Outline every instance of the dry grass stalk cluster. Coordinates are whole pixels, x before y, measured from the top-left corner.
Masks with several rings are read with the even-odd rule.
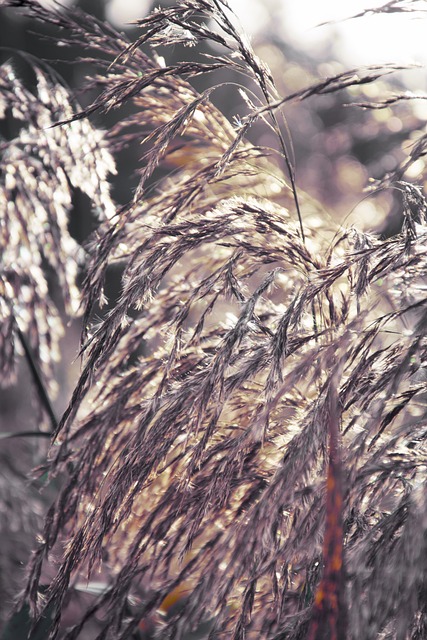
[[[10,109],[27,124],[16,139],[2,146],[1,201],[1,353],[4,378],[11,377],[15,324],[27,334],[48,381],[60,331],[58,316],[47,295],[44,264],[55,269],[68,311],[76,312],[76,245],[66,229],[72,186],[84,190],[102,214],[91,245],[83,290],[84,322],[81,375],[54,438],[49,471],[66,476],[64,484],[46,519],[43,540],[34,555],[25,595],[37,613],[54,603],[52,637],[83,638],[92,618],[99,618],[99,638],[144,637],[150,624],[160,638],[182,638],[208,620],[210,638],[326,639],[427,638],[427,533],[425,372],[426,348],[427,204],[421,189],[404,180],[405,165],[382,182],[400,191],[405,222],[399,234],[387,239],[326,223],[316,205],[297,190],[291,146],[279,125],[284,104],[372,82],[398,68],[392,65],[342,73],[285,98],[277,94],[271,74],[236,27],[226,2],[219,0],[183,0],[140,21],[141,36],[130,44],[108,26],[77,11],[48,10],[29,0],[6,0],[5,5],[23,8],[26,14],[59,27],[62,44],[79,42],[105,61],[104,71],[90,81],[99,93],[87,107],[77,112],[64,87],[36,62],[37,96],[25,89],[7,65],[0,70],[0,112]],[[211,103],[215,86],[196,92],[190,80],[223,68],[245,75],[247,114],[235,128]],[[138,139],[144,142],[138,189],[128,204],[114,211],[105,180],[114,167],[106,144],[116,148]],[[61,616],[69,591],[83,575],[93,576],[100,565],[110,582],[71,629],[61,631]],[[94,324],[109,267],[123,268],[121,295]],[[132,103],[135,111],[118,119],[106,142],[86,117]],[[211,54],[169,64],[157,47],[189,45],[209,40]],[[42,602],[38,593],[43,566],[51,553],[58,559],[58,543],[66,544],[56,574]],[[246,137],[252,124],[261,122],[278,137],[277,152],[250,143]],[[189,596],[162,618],[159,612],[166,597],[177,589]],[[420,142],[407,162],[413,162],[425,152]],[[394,1],[387,10],[407,9]]]

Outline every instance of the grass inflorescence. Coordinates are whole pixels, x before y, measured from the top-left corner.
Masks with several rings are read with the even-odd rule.
[[[3,4],[58,28],[62,45],[79,43],[100,69],[89,85],[98,93],[81,109],[44,66],[33,63],[38,92],[27,91],[8,64],[0,68],[0,115],[8,109],[25,122],[17,138],[2,144],[0,195],[2,232],[0,353],[4,380],[9,380],[14,370],[16,329],[26,333],[48,386],[62,324],[49,296],[44,271],[49,265],[56,273],[69,315],[83,309],[82,366],[71,400],[53,434],[48,470],[64,482],[47,516],[41,542],[33,555],[24,596],[36,618],[48,610],[52,618],[51,637],[84,638],[96,619],[98,638],[186,637],[296,639],[426,638],[426,535],[427,531],[425,369],[427,203],[421,187],[405,179],[405,171],[424,154],[425,139],[421,138],[403,162],[374,186],[399,192],[403,226],[389,238],[333,223],[299,188],[289,131],[281,126],[285,106],[371,84],[403,67],[393,64],[340,72],[284,96],[279,94],[269,68],[257,57],[224,0],[181,0],[138,21],[138,37],[130,42],[110,26],[75,9],[47,9],[32,0],[6,0]],[[77,285],[76,244],[66,228],[72,187],[82,189],[96,205],[100,222],[84,252],[85,278],[80,294]],[[113,206],[106,178],[114,169],[111,152],[137,141],[143,149],[136,188],[125,205]],[[211,101],[219,87],[211,79],[223,68],[242,77],[246,113],[233,125]],[[72,627],[65,629],[60,621],[76,583],[101,571],[106,588],[85,601]],[[106,276],[114,266],[122,271],[121,292],[102,314]],[[251,128],[261,125],[278,141],[275,150],[250,141]],[[114,126],[104,135],[87,119],[99,113],[118,114]],[[358,102],[359,108],[375,109],[420,96],[397,95],[374,103]],[[167,61],[167,46],[186,50],[183,60]],[[187,48],[198,43],[211,48],[189,60]],[[47,588],[41,584],[45,565],[56,570]],[[387,3],[385,12],[409,9],[406,2]],[[193,80],[204,76],[207,88],[195,90]]]

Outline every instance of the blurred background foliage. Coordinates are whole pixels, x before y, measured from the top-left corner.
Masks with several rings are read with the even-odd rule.
[[[297,186],[320,204],[325,216],[345,226],[357,222],[358,228],[373,231],[385,237],[392,235],[402,227],[400,192],[384,187],[384,178],[404,165],[413,147],[425,134],[426,100],[401,100],[380,110],[350,105],[354,103],[375,103],[397,93],[405,92],[417,82],[419,91],[425,89],[425,70],[391,75],[374,83],[286,106],[286,129],[294,148]],[[25,566],[45,512],[57,489],[50,485],[40,494],[40,481],[28,480],[30,470],[44,463],[47,454],[48,438],[27,436],[16,438],[3,437],[0,442],[0,621],[5,622],[9,615],[13,599],[23,581]],[[252,13],[250,25],[259,24],[261,28],[251,37],[256,53],[270,66],[280,95],[291,94],[304,88],[320,77],[331,76],[351,67],[342,58],[342,39],[332,36],[312,51],[303,39],[297,42],[286,29],[286,3],[262,1],[250,3]],[[75,64],[79,52],[63,49],[46,36],[54,35],[50,26],[42,28],[9,10],[0,12],[0,62],[10,61],[30,87],[34,87],[34,75],[28,62],[17,51],[29,52],[37,58],[49,61],[84,105],[89,103],[91,95],[78,95],[84,76],[96,73],[95,67],[84,62]],[[49,425],[42,415],[27,360],[20,358],[17,385],[0,391],[0,435],[24,431],[49,431]],[[80,328],[79,320],[67,321],[66,331],[61,343],[61,360],[55,369],[58,392],[53,400],[55,413],[59,416],[66,406],[78,372],[77,354]],[[137,172],[142,151],[139,144],[133,142],[116,153],[117,175],[112,178],[112,197],[119,203],[126,203],[138,180]],[[89,199],[78,189],[73,189],[73,212],[69,222],[70,233],[80,243],[84,243],[96,226],[96,218],[91,210]],[[247,112],[247,107],[237,88],[229,85],[214,92],[212,100],[231,121],[238,122]],[[119,13],[132,3],[98,0],[81,0],[76,4],[89,13],[101,18],[125,22],[135,16]],[[399,177],[426,187],[425,160],[422,154]],[[250,132],[251,140],[267,147],[277,145],[274,136],[256,125]],[[16,135],[17,122],[9,118],[0,122],[0,139],[9,140]],[[106,292],[112,304],[118,293],[120,273],[111,273]],[[115,120],[114,114],[96,114],[93,123],[108,132]],[[214,82],[242,83],[242,77],[224,76],[218,71]],[[155,4],[140,0],[138,9],[141,17]],[[61,303],[52,278],[52,297],[60,307]],[[3,638],[18,637],[17,632],[9,626]],[[76,602],[88,596],[76,586]],[[195,86],[199,89],[206,88],[204,76]],[[194,60],[195,50],[189,48],[185,54]],[[137,33],[131,26],[128,30],[130,38]],[[191,637],[204,637],[205,629]],[[177,598],[164,606],[176,606]],[[281,18],[279,27],[277,17],[279,9]],[[389,17],[381,16],[385,25]],[[153,183],[160,177],[155,173]],[[156,2],[156,6],[169,4]]]

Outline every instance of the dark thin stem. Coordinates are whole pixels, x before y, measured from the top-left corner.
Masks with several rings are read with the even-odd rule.
[[[18,337],[23,348],[28,365],[42,405],[49,417],[52,428],[52,432],[56,431],[58,424],[58,420],[56,416],[42,379],[42,378],[35,361],[29,344],[25,336],[15,322],[16,325]]]
[[[266,104],[265,110],[269,113],[272,123],[280,144],[291,184],[291,188],[294,200],[303,243],[305,244],[306,240],[303,225],[302,217],[297,190],[295,176],[295,170],[289,157],[286,143],[275,114],[271,101],[271,97],[261,76],[246,57],[247,63],[252,70],[264,97]],[[239,34],[234,30],[233,26],[228,18],[225,14],[217,0],[214,3],[223,18],[229,29],[229,33],[234,36],[244,57],[245,48]]]
[[[279,140],[291,184],[291,188],[296,209],[302,240],[305,245],[306,241],[303,225],[302,216],[295,179],[295,169],[289,157],[285,140],[284,138],[273,109],[271,108],[269,112],[275,130]],[[269,107],[271,104],[270,95],[262,88],[263,93]]]
[[[0,433],[0,440],[16,438],[23,437],[39,437],[50,438],[50,433],[48,432],[28,430],[29,431],[11,432],[6,432]]]
[[[289,158],[285,141],[273,110],[271,109],[269,113],[277,133],[282,150],[288,173],[291,184],[291,188],[294,200],[301,233],[301,237],[304,244],[306,243],[306,240],[303,226],[302,215],[300,207],[298,195],[295,178],[295,169]],[[266,100],[270,106],[270,98],[268,94],[264,93]]]

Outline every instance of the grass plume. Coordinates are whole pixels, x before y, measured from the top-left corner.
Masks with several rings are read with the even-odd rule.
[[[101,70],[90,83],[99,92],[83,109],[71,104],[67,92],[34,63],[39,96],[26,92],[7,65],[2,72],[0,105],[31,124],[3,151],[5,216],[14,202],[14,213],[3,228],[19,224],[18,244],[9,230],[3,262],[21,264],[15,255],[24,240],[31,246],[32,274],[45,258],[58,275],[67,308],[74,312],[76,267],[67,257],[76,252],[65,225],[71,185],[82,189],[104,213],[90,244],[83,293],[82,370],[69,404],[54,434],[49,464],[51,475],[63,474],[65,481],[47,517],[41,543],[34,554],[24,595],[36,616],[54,606],[51,637],[82,638],[93,619],[98,619],[98,638],[143,638],[150,623],[159,637],[181,639],[207,621],[209,638],[330,639],[423,638],[426,632],[426,458],[425,367],[427,202],[421,188],[405,180],[406,163],[375,186],[396,188],[402,196],[403,227],[389,239],[318,220],[320,208],[299,190],[289,135],[280,126],[283,105],[368,84],[402,68],[396,64],[338,73],[284,97],[278,94],[272,75],[238,29],[228,4],[222,0],[182,0],[137,22],[141,35],[129,43],[109,26],[76,10],[46,9],[32,0],[7,0],[3,4],[58,27],[62,44],[78,42],[101,59]],[[105,139],[86,119],[99,111],[119,114],[107,137],[112,149],[140,140],[143,149],[138,186],[126,205],[113,209],[104,178],[113,167]],[[190,81],[228,69],[244,77],[247,112],[235,128],[212,103],[216,84],[196,92]],[[89,604],[71,629],[60,624],[70,590],[82,578],[102,568],[108,587]],[[21,330],[32,328],[37,340],[56,344],[56,338],[38,321],[53,316],[41,273],[28,283],[30,317]],[[14,310],[27,275],[15,274],[13,281],[1,266],[8,283],[1,301],[6,311],[2,346],[6,374],[10,377]],[[123,270],[121,293],[96,323],[108,269],[117,265]],[[208,42],[212,45],[193,60],[167,61],[156,49]],[[249,130],[258,122],[277,137],[276,151],[249,142]],[[41,574],[51,555],[59,558],[55,576],[41,598]],[[21,147],[34,135],[35,158],[23,156]],[[169,609],[164,602],[177,592],[181,606]],[[424,153],[420,141],[406,162],[413,162]],[[46,235],[31,231],[48,215]]]

